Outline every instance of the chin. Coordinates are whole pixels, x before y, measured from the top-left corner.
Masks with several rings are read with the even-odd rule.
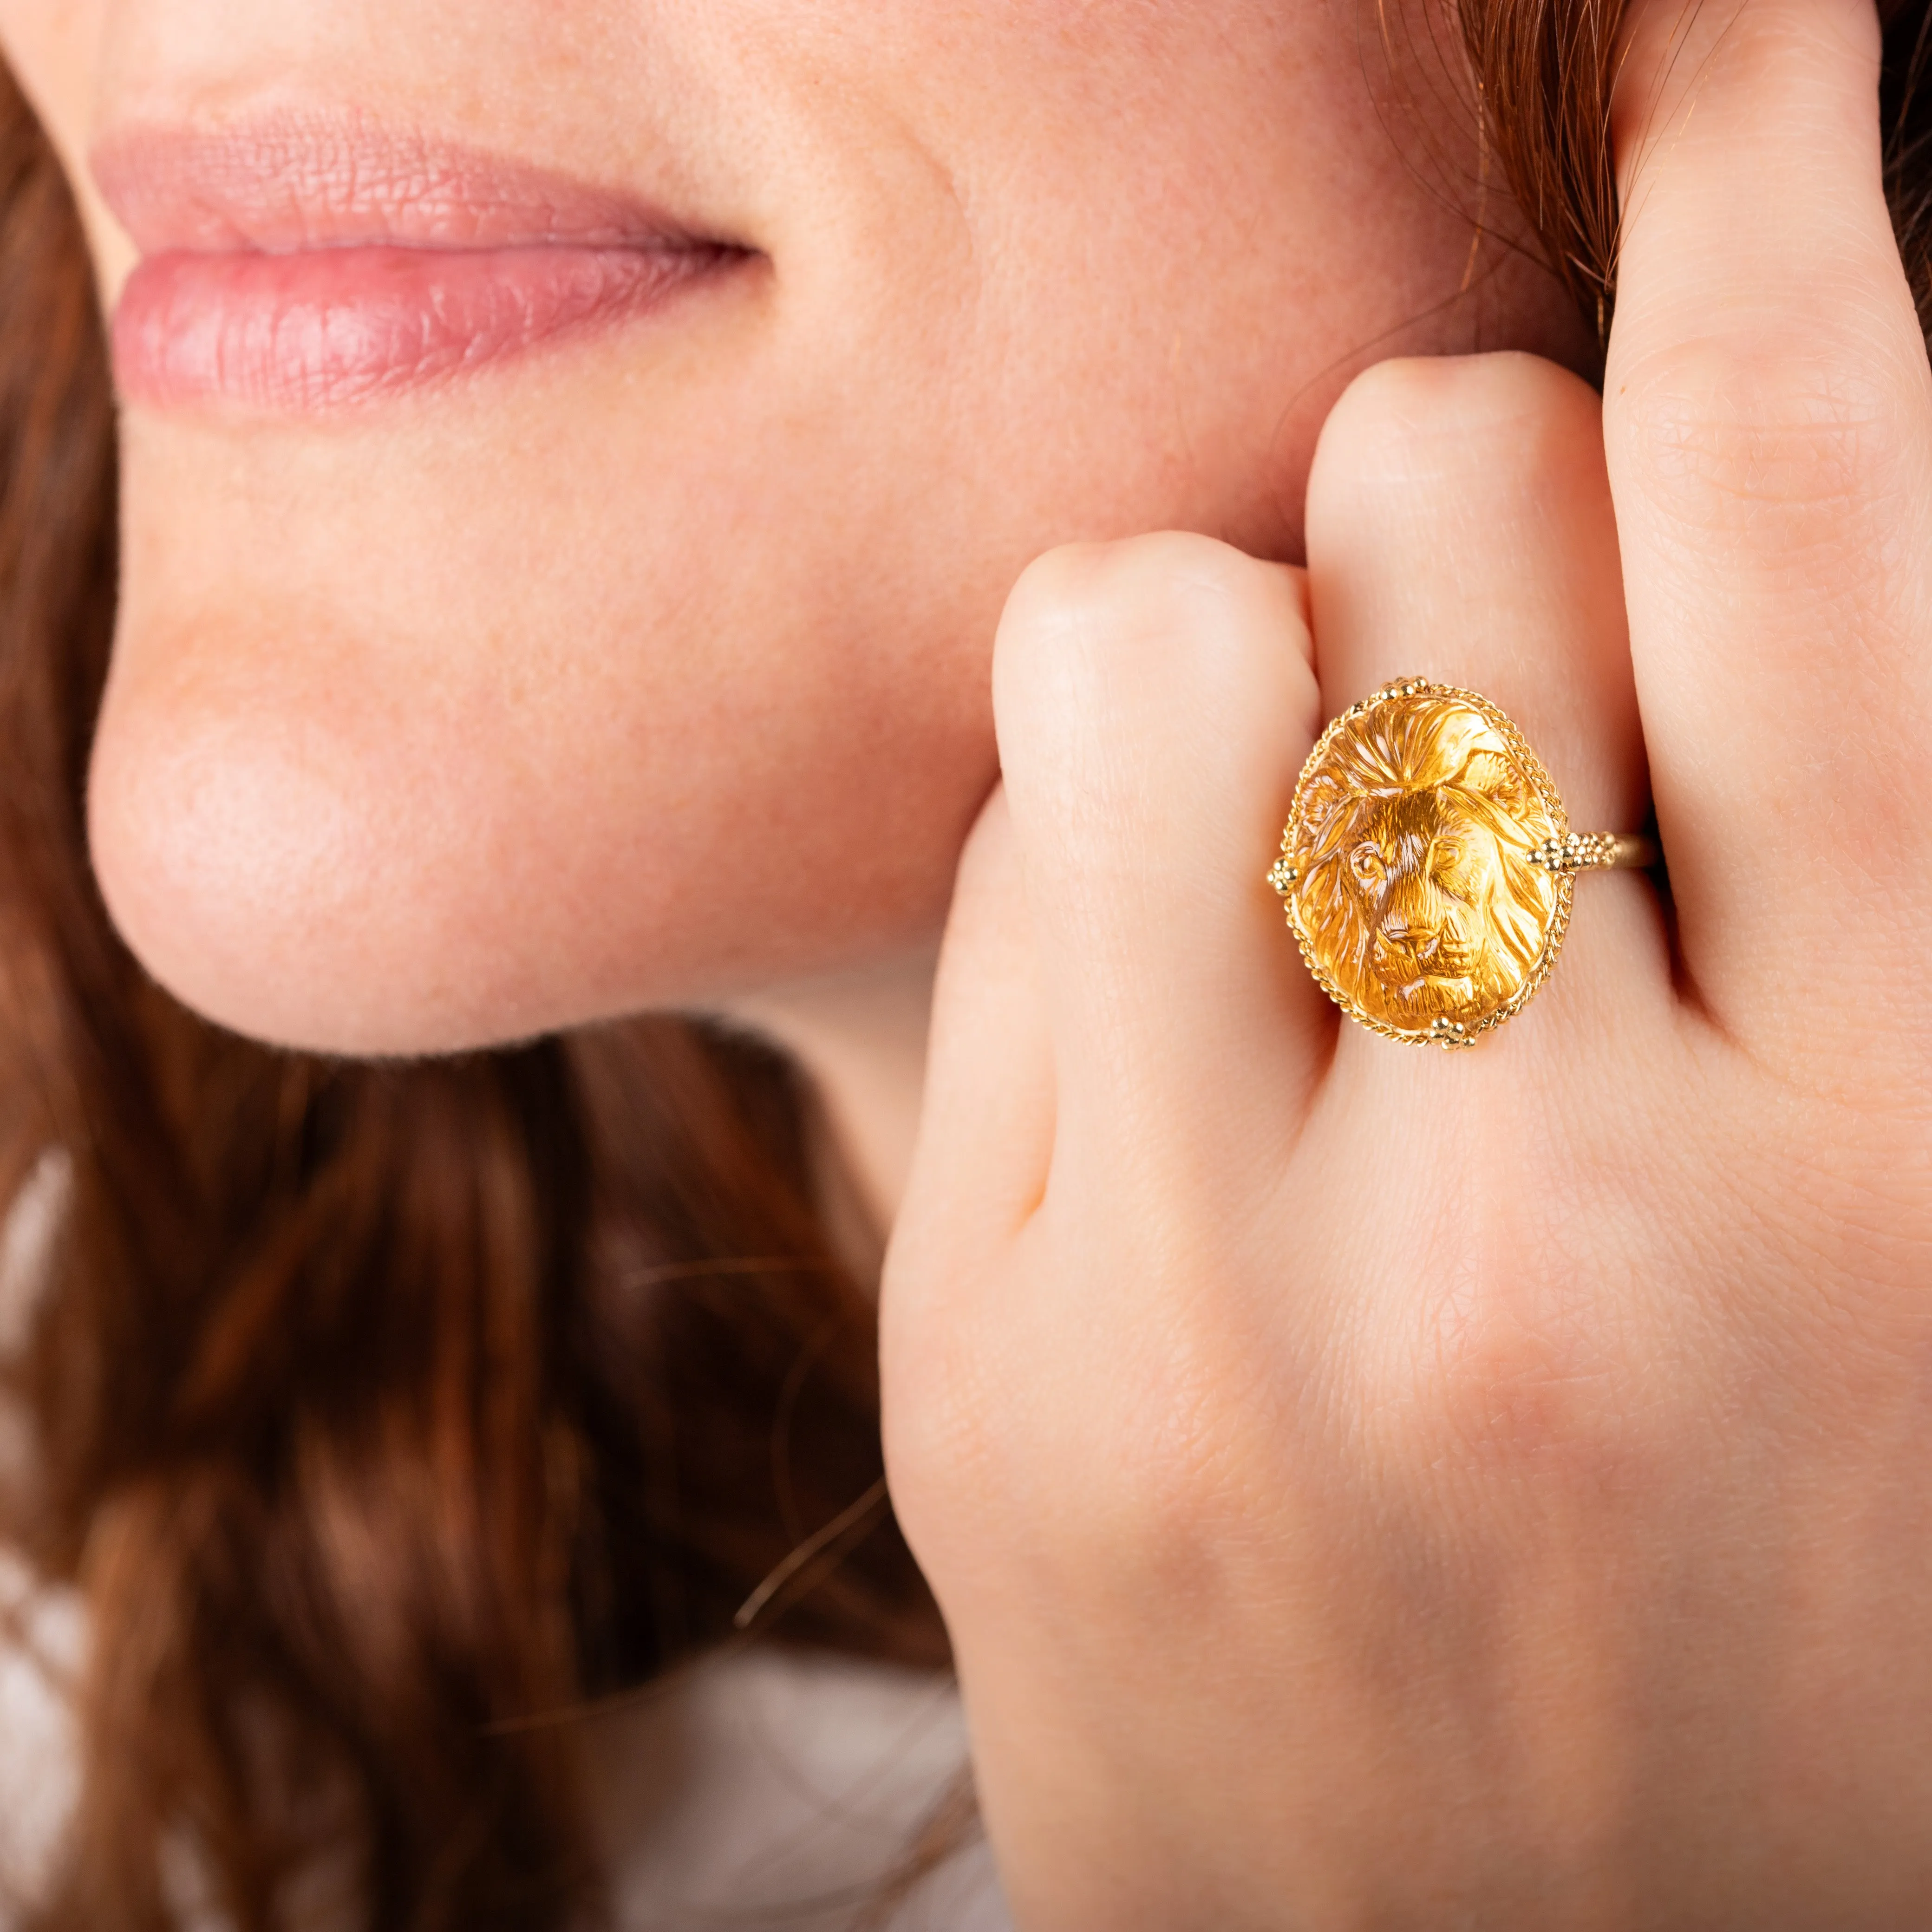
[[[88,807],[93,861],[110,918],[149,974],[192,1010],[239,1034],[290,1048],[362,1057],[417,1055],[482,1048],[646,1010],[706,1009],[787,980],[866,964],[932,942],[943,922],[957,850],[989,775],[901,796],[896,818],[878,793],[876,771],[793,771],[790,783],[710,795],[665,761],[656,805],[602,797],[583,769],[558,770],[532,790],[506,778],[502,758],[480,753],[466,722],[412,712],[401,726],[377,707],[242,701],[187,678],[166,692],[111,683],[94,748]],[[808,813],[794,802],[818,794],[846,807]]]

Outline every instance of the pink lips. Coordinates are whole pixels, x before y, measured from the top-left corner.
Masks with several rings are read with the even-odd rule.
[[[127,401],[159,408],[225,404],[265,411],[315,412],[352,406],[437,382],[575,334],[646,316],[699,278],[746,257],[745,250],[694,237],[656,212],[612,194],[459,147],[398,136],[350,117],[282,117],[212,134],[140,129],[105,142],[92,159],[96,182],[143,256],[121,293],[111,330],[117,384]]]

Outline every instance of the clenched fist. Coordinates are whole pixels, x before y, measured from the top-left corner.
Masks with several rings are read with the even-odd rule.
[[[1903,1928],[1932,1922],[1932,376],[1880,194],[1877,22],[1868,0],[1746,0],[1692,16],[1664,4],[1639,20],[1618,100],[1626,245],[1604,394],[1527,357],[1384,364],[1351,388],[1326,427],[1309,489],[1306,575],[1184,536],[1050,555],[1017,588],[998,642],[994,689],[1005,781],[966,853],[942,966],[925,1125],[885,1286],[887,1442],[896,1501],[954,1633],[988,1828],[1026,1932],[1305,1928]],[[1670,883],[1624,872],[1586,882],[1551,984],[1511,1024],[1462,1053],[1394,1043],[1342,1021],[1304,968],[1265,880],[1300,764],[1324,720],[1403,673],[1480,691],[1521,724],[1581,826],[1636,828],[1654,808]]]

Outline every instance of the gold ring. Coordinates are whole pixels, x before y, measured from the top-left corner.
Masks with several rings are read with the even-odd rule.
[[[1329,724],[1303,767],[1270,884],[1281,896],[1304,958],[1318,983],[1352,1018],[1380,1034],[1409,1042],[1461,1048],[1520,1012],[1550,975],[1567,928],[1576,874],[1595,868],[1651,868],[1660,862],[1656,842],[1641,835],[1573,832],[1555,784],[1516,724],[1494,704],[1470,691],[1410,677],[1384,686]]]

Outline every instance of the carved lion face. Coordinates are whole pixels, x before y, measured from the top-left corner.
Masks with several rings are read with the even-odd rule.
[[[1556,910],[1558,890],[1550,874],[1529,861],[1530,848],[1556,828],[1547,804],[1490,721],[1468,704],[1436,694],[1381,704],[1336,736],[1305,782],[1296,919],[1347,1005],[1389,1026],[1420,1031],[1439,1017],[1474,1024],[1510,1002],[1537,970]]]
[[[1471,994],[1507,1000],[1520,985],[1532,960],[1520,960],[1499,933],[1496,902],[1510,891],[1504,842],[1498,831],[1496,792],[1513,802],[1520,795],[1520,780],[1491,754],[1478,754],[1484,768],[1446,784],[1367,800],[1358,836],[1347,849],[1343,872],[1369,940],[1366,965],[1390,997],[1405,1006],[1428,1007],[1430,982],[1461,982],[1440,990],[1457,1004]]]
[[[1494,950],[1490,932],[1490,906],[1502,881],[1504,859],[1492,832],[1455,792],[1438,790],[1382,799],[1348,852],[1348,882],[1362,901],[1362,918],[1372,934],[1369,968],[1391,993],[1402,993],[1420,980],[1468,980],[1486,972]]]

